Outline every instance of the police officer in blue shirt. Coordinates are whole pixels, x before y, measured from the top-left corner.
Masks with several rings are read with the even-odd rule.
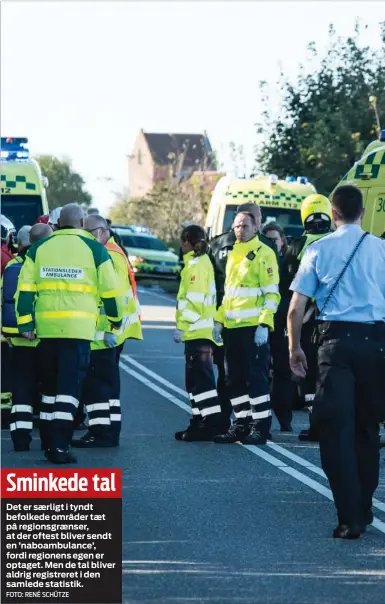
[[[338,188],[333,195],[332,210],[336,231],[310,246],[304,255],[298,272],[291,286],[293,294],[288,317],[290,360],[292,371],[301,378],[306,375],[307,363],[305,355],[300,346],[300,335],[306,305],[309,299],[315,297],[318,310],[318,380],[313,409],[313,418],[319,430],[321,463],[329,481],[337,510],[338,524],[333,533],[334,538],[357,539],[373,521],[372,498],[379,481],[379,423],[385,419],[385,245],[380,239],[363,231],[360,225],[364,212],[361,192],[355,187],[347,185]]]

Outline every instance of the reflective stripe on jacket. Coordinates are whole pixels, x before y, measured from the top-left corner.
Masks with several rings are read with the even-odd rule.
[[[122,322],[119,332],[113,331],[117,336],[117,346],[121,344],[128,338],[135,339],[143,339],[140,321],[140,308],[138,299],[136,295],[136,286],[134,278],[135,289],[134,293],[130,276],[130,268],[128,260],[123,251],[111,238],[104,246],[107,250],[112,260],[119,284],[119,292],[123,300],[124,308]],[[112,332],[110,324],[106,316],[104,308],[101,306],[94,340],[91,345],[91,349],[97,349],[106,348],[104,341],[105,332]]]
[[[207,254],[200,256],[194,256],[194,251],[184,255],[184,267],[181,273],[181,279],[177,299],[177,303],[176,320],[177,328],[183,332],[182,341],[201,339],[208,339],[214,342],[212,333],[214,325],[214,318],[216,310],[216,291],[213,266]]]
[[[48,338],[67,338],[93,340],[95,335],[99,298],[103,303],[107,318],[119,328],[123,309],[123,303],[120,297],[117,279],[111,259],[104,247],[83,230],[66,228],[56,231],[49,237],[33,244],[29,250],[20,273],[16,303],[18,328],[20,332],[33,330],[35,321],[37,337]],[[35,309],[35,318],[32,316]]]
[[[15,296],[17,289],[18,281],[24,260],[24,256],[16,256],[6,265],[2,279],[2,333],[6,338],[10,338],[11,343],[13,346],[36,347],[40,341],[37,338],[31,341],[20,336],[17,324],[15,304]]]
[[[241,243],[237,242],[228,256],[226,272],[225,292],[221,307],[217,311],[216,320],[220,321],[227,328],[232,328],[261,325],[266,325],[274,330],[274,316],[280,300],[279,287],[279,270],[275,252],[256,237],[247,242]]]

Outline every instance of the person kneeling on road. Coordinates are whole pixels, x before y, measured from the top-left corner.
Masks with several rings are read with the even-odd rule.
[[[177,298],[176,324],[177,328],[174,334],[174,342],[185,342],[186,380],[186,389],[189,395],[192,412],[189,428],[175,433],[176,440],[193,441],[212,441],[215,436],[221,432],[227,421],[219,403],[213,366],[213,344],[221,345],[221,339],[214,337],[213,332],[216,307],[216,293],[213,266],[207,254],[208,248],[204,231],[199,225],[189,225],[182,232],[181,239],[184,267],[181,273],[181,280]]]
[[[215,329],[216,337],[220,336],[223,326],[227,329],[225,354],[228,391],[235,416],[235,420],[226,434],[219,435],[213,440],[218,443],[234,443],[238,441],[249,444],[264,445],[269,437],[272,418],[269,389],[269,350],[268,346],[269,330],[274,330],[274,315],[280,302],[278,265],[275,252],[269,247],[262,243],[257,236],[257,227],[254,215],[247,212],[237,213],[234,223],[234,230],[237,240],[232,251],[228,255],[226,270],[225,292],[221,307],[217,310]]]

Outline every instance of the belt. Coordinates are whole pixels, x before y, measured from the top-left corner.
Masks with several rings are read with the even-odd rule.
[[[378,337],[385,337],[385,323],[383,322],[364,323],[336,321],[317,321],[318,325],[318,331],[320,335],[329,337],[333,335],[338,337],[346,335],[355,334],[359,335],[359,334]]]

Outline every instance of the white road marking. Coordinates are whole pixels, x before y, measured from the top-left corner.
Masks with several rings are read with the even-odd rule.
[[[334,501],[331,490],[285,463],[283,461],[267,452],[263,449],[253,445],[245,445],[237,443],[248,451],[266,461],[278,469],[288,474],[294,478],[330,500]],[[190,406],[181,401],[143,376],[126,365],[121,360],[120,365],[123,370],[171,402],[191,414],[191,410]],[[321,469],[300,457],[275,444],[268,442],[270,448],[312,471],[317,468],[316,473],[324,477],[325,476]],[[170,389],[187,396],[186,393],[176,386],[132,359],[126,355],[122,355],[126,362],[130,362],[139,369],[143,371]],[[377,518],[374,518],[372,525],[380,531],[385,534],[385,523]],[[373,500],[373,506],[383,511],[385,508],[385,504],[377,500]]]
[[[190,413],[190,406],[184,403],[172,395],[153,383],[143,376],[127,366],[121,361],[120,363],[120,367],[129,374],[168,400],[184,410]]]
[[[328,479],[322,469],[317,466],[297,455],[289,451],[281,446],[274,443],[268,443],[268,446],[274,450],[278,453],[305,467],[310,471],[319,475],[326,479]],[[378,509],[385,512],[385,503],[383,503],[379,500],[373,497],[373,505]]]
[[[127,362],[131,364],[162,384],[186,398],[189,399],[189,397],[186,391],[174,385],[167,380],[163,378],[137,361],[132,358],[128,355],[122,354],[120,359],[124,359]],[[189,405],[188,407],[189,411],[190,409]]]

